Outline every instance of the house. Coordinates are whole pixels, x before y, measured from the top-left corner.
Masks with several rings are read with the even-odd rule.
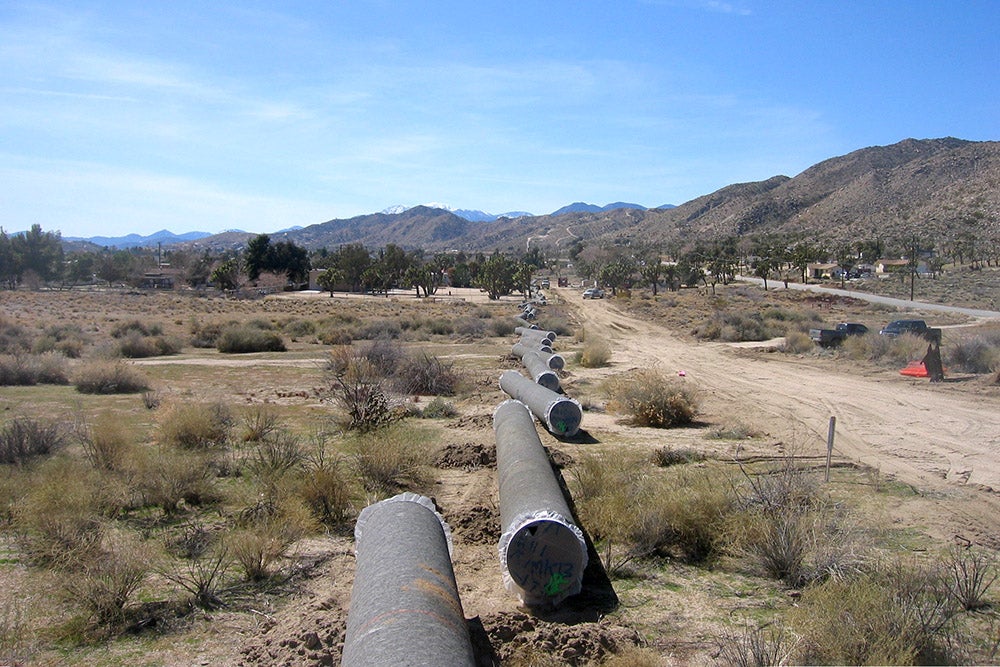
[[[838,263],[812,263],[807,265],[806,270],[807,279],[822,279],[839,278],[842,271]]]
[[[173,289],[175,285],[175,281],[179,276],[179,270],[161,267],[159,270],[147,272],[143,276],[140,287],[150,289]]]
[[[880,259],[875,261],[874,265],[876,274],[884,274],[895,273],[901,271],[906,271],[910,264],[909,259]]]

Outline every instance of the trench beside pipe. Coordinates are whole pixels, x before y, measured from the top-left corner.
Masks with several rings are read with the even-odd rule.
[[[516,400],[507,400],[495,410],[493,419],[496,442],[497,466],[502,534],[497,547],[505,589],[517,595],[525,605],[554,605],[581,591],[583,572],[588,561],[586,544],[582,531],[572,522],[572,515],[535,428],[534,421],[526,405]]]
[[[530,410],[546,427],[552,433],[559,436],[572,437],[578,432],[582,418],[582,408],[578,402],[539,385],[515,371],[509,370],[502,374],[499,381],[501,389],[511,397],[524,403]]]
[[[356,567],[347,622],[342,664],[346,667],[416,664],[474,666],[476,662],[452,567],[450,532],[429,498],[410,493],[405,493],[367,507],[359,515],[355,528],[356,548]]]

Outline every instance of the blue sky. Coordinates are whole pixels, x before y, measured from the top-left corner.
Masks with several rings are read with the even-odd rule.
[[[1000,139],[1000,1],[585,0],[479,1],[329,0],[212,2],[180,0],[5,0],[0,3],[0,226],[10,233],[37,223],[68,236],[240,229],[262,233],[382,210],[390,205],[435,202],[496,213],[521,210],[543,215],[573,201],[678,204],[730,184],[798,173],[817,162],[861,148],[912,138]]]

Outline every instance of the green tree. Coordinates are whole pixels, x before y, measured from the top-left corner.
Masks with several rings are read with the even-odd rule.
[[[13,252],[19,259],[18,263],[22,274],[30,270],[38,275],[43,281],[47,282],[60,278],[62,272],[63,254],[61,236],[58,232],[43,232],[40,225],[34,223],[28,232],[16,235],[11,239]]]
[[[234,290],[240,287],[240,262],[232,258],[224,261],[217,265],[211,274],[211,281],[218,289],[227,290]]]
[[[250,281],[256,281],[262,272],[269,269],[271,248],[270,241],[270,237],[266,234],[260,234],[248,242],[243,255],[243,269]]]
[[[336,267],[330,267],[325,270],[318,276],[317,281],[321,288],[330,292],[331,297],[334,295],[335,287],[344,282],[344,275],[342,270]]]
[[[490,300],[496,300],[503,296],[510,295],[516,287],[515,272],[518,264],[505,255],[496,252],[481,264],[476,281],[479,287],[485,290]]]
[[[15,251],[14,245],[12,240],[1,227],[0,230],[0,281],[9,289],[15,289],[20,279],[21,274],[20,259]]]

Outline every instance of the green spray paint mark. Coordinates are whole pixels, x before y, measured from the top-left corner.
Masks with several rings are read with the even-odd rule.
[[[550,578],[549,582],[545,585],[544,590],[545,594],[549,596],[555,596],[565,587],[568,582],[567,578],[562,573],[553,573]]]

